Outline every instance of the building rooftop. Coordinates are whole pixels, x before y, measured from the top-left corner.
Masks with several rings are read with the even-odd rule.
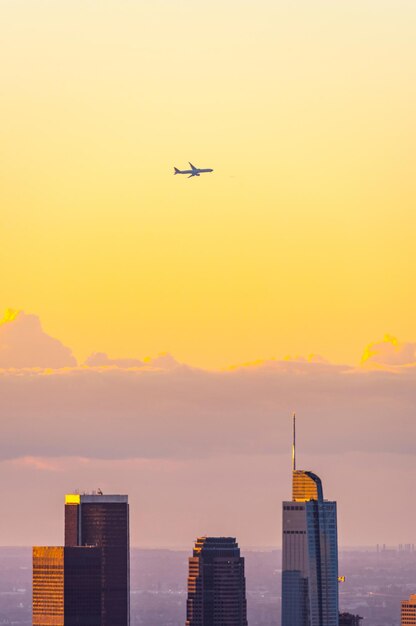
[[[99,493],[94,493],[94,492],[90,494],[85,493],[79,494],[80,493],[68,494],[65,495],[65,504],[75,504],[73,505],[84,503],[128,503],[128,495],[110,495]]]
[[[409,596],[409,600],[405,600],[401,602],[403,603],[409,604],[416,605],[416,594],[413,594]]]

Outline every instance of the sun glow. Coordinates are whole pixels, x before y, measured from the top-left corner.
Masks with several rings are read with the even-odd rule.
[[[0,321],[0,325],[14,321],[18,316],[21,311],[10,308],[7,308],[3,317]]]

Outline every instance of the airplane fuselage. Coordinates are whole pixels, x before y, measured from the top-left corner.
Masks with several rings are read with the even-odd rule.
[[[179,169],[175,167],[174,170],[174,174],[183,174],[188,175],[188,177],[200,176],[200,174],[213,172],[213,168],[197,168],[190,163],[191,167],[191,169],[185,170],[179,170]]]

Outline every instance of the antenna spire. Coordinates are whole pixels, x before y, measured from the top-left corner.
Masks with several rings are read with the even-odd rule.
[[[293,417],[293,431],[292,452],[292,470],[295,471],[296,469],[296,415],[294,412]]]

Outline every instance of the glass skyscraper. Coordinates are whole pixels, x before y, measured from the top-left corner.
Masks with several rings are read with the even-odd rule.
[[[129,508],[127,495],[104,495],[100,492],[89,494],[68,494],[65,499],[65,547],[33,547],[33,626],[130,626],[129,606]]]
[[[295,457],[293,455],[293,492],[291,501],[283,502],[282,577],[282,626],[338,626],[339,621],[338,606],[338,557],[337,534],[337,515],[336,502],[324,500],[321,479],[310,471],[296,470]]]
[[[101,626],[101,550],[93,547],[33,547],[33,599],[32,622],[33,626]]]
[[[189,560],[188,592],[186,626],[247,626],[244,559],[240,554],[240,549],[234,537],[199,537],[194,545],[193,555]]]
[[[101,575],[101,626],[129,626],[130,621],[129,602],[130,584],[129,549],[129,512],[128,497],[124,495],[107,495],[95,494],[67,494],[65,500],[65,547],[86,546],[93,546],[100,549],[102,558]]]

